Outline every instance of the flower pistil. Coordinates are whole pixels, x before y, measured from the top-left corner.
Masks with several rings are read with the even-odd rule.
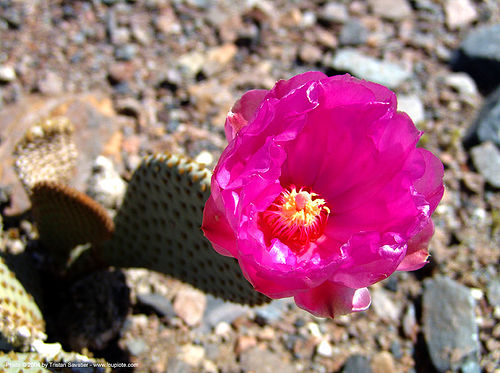
[[[293,248],[300,248],[307,244],[316,240],[322,235],[330,212],[325,200],[320,198],[318,194],[301,188],[297,191],[296,187],[292,185],[288,188],[284,189],[268,209],[261,213],[261,218],[260,222],[267,239],[278,238],[284,243]]]

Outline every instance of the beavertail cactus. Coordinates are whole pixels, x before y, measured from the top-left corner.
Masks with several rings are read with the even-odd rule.
[[[268,301],[267,297],[255,291],[243,276],[235,260],[217,254],[211,249],[210,244],[201,231],[202,212],[209,193],[211,172],[200,165],[185,158],[172,155],[155,155],[146,158],[132,176],[122,205],[115,218],[116,230],[112,240],[108,241],[96,250],[96,254],[105,262],[113,266],[128,267],[143,267],[174,276],[202,290],[230,301],[254,305]]]
[[[77,152],[72,136],[74,129],[72,125],[67,118],[61,117],[54,117],[45,120],[30,128],[23,137],[16,145],[14,152],[14,156],[16,157],[15,168],[22,183],[29,194],[36,183],[40,181],[49,181],[67,184],[70,180],[76,164]]]
[[[96,244],[110,238],[114,230],[114,224],[105,209],[91,198],[75,189],[58,183],[47,181],[41,181],[34,185],[31,197],[33,213],[38,226],[40,240],[52,254],[57,266],[66,265],[70,252],[75,246],[87,243]]]
[[[68,273],[81,272],[84,267],[95,268],[95,264],[128,267],[141,267],[169,274],[224,299],[247,304],[260,304],[270,299],[253,289],[243,276],[235,260],[222,257],[212,251],[201,230],[202,211],[209,194],[211,172],[200,165],[185,158],[171,155],[156,155],[146,158],[135,172],[130,182],[123,202],[115,217],[116,231],[104,208],[88,196],[66,185],[76,158],[76,149],[72,141],[72,128],[68,121],[61,118],[53,118],[31,128],[19,143],[15,151],[18,174],[26,187],[32,201],[34,215],[40,234],[40,240],[50,251],[57,270],[66,269]],[[90,242],[92,248],[75,259],[75,246]]]
[[[23,286],[14,273],[7,266],[3,257],[0,257],[0,282],[1,286],[0,293],[0,347],[5,348],[14,347],[20,350],[26,350],[35,339],[41,339],[45,338],[45,324],[40,309],[33,299],[32,295],[28,294]]]

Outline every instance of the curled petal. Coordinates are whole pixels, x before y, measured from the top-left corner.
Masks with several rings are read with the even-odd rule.
[[[428,261],[427,259],[429,255],[428,250],[429,243],[431,239],[434,232],[434,225],[431,219],[419,233],[414,236],[409,240],[406,254],[403,260],[396,269],[399,271],[410,271],[417,270],[423,267]]]
[[[328,317],[332,318],[349,313],[362,311],[367,309],[370,305],[371,299],[369,292],[366,288],[354,289],[346,287],[342,285],[327,281],[320,285],[306,292],[302,292],[294,296],[296,305],[318,317]]]
[[[355,105],[359,107],[376,103],[383,103],[387,105],[390,112],[395,112],[397,104],[396,97],[394,93],[382,85],[375,83],[357,79],[347,74],[345,75],[337,75],[321,81],[321,85],[325,93],[322,97],[321,104],[325,109],[344,106]]]
[[[292,296],[301,291],[316,287],[331,277],[335,271],[342,262],[343,258],[339,251],[333,250],[334,246],[339,244],[333,242],[329,244],[333,252],[329,255],[318,249],[318,245],[324,244],[324,242],[311,243],[309,248],[301,254],[296,253],[278,239],[274,239],[268,247],[264,241],[263,235],[256,230],[247,229],[255,236],[237,240],[240,253],[238,259],[244,275],[257,290],[272,298],[279,298]]]
[[[236,135],[252,118],[268,92],[267,90],[252,90],[245,93],[233,106],[227,116],[225,126],[225,132],[228,143],[231,142]]]
[[[443,178],[444,172],[443,164],[441,162],[437,157],[427,150],[420,148],[416,150],[421,154],[425,163],[425,172],[419,179],[415,181],[414,186],[418,193],[424,196],[424,197],[430,206],[430,214],[434,211],[442,197],[444,192]]]
[[[319,81],[328,77],[325,74],[317,71],[309,71],[295,76],[290,79],[286,80],[279,80],[269,93],[268,97],[280,99],[287,95],[295,89],[311,81]]]
[[[406,242],[401,239],[398,235],[390,233],[381,234],[377,232],[364,232],[354,235],[342,249],[345,251],[346,259],[344,264],[340,266],[330,280],[351,288],[359,288],[369,286],[390,276],[396,269],[399,264],[403,259],[406,252]]]

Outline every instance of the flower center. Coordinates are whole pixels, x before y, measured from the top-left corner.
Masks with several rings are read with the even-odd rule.
[[[284,190],[280,194],[267,210],[261,213],[260,218],[261,229],[265,232],[267,239],[277,238],[289,246],[293,248],[301,247],[316,240],[323,234],[330,210],[326,205],[325,199],[320,199],[318,194],[301,189],[297,191],[296,187],[292,185],[288,188]]]

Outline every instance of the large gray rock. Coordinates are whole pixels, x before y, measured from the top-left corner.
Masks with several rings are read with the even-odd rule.
[[[492,306],[496,307],[500,307],[500,279],[493,279],[488,285],[487,290],[487,294],[489,302]]]
[[[425,341],[433,364],[438,372],[444,372],[449,370],[456,371],[473,362],[478,362],[480,349],[477,325],[474,312],[475,302],[468,288],[446,277],[437,277],[432,279],[427,279],[424,283],[423,306],[423,321]]]
[[[216,298],[209,294],[206,296],[207,302],[205,312],[203,319],[202,330],[206,330],[208,332],[218,324],[223,321],[230,324],[239,317],[246,315],[250,312],[250,307],[245,305],[235,304],[237,303],[226,302],[220,298]]]
[[[490,91],[500,84],[500,24],[481,26],[471,31],[466,37],[462,43],[456,60],[454,63],[456,69],[468,72],[476,81],[479,87],[486,91]]]
[[[473,163],[476,168],[483,176],[489,184],[497,188],[500,188],[500,150],[491,142],[486,142],[471,149],[471,154]]]
[[[500,147],[500,87],[488,96],[476,120],[465,137],[464,144],[468,147],[477,144],[481,142],[490,141]]]
[[[372,57],[363,54],[351,48],[346,48],[338,51],[334,57],[330,64],[335,70],[343,72],[348,72],[359,78],[372,81],[386,86],[392,89],[396,88],[404,81],[410,78],[411,72],[396,64],[391,62],[376,59]]]
[[[346,361],[342,370],[342,373],[371,373],[372,371],[368,358],[362,355],[354,354],[349,357]]]

